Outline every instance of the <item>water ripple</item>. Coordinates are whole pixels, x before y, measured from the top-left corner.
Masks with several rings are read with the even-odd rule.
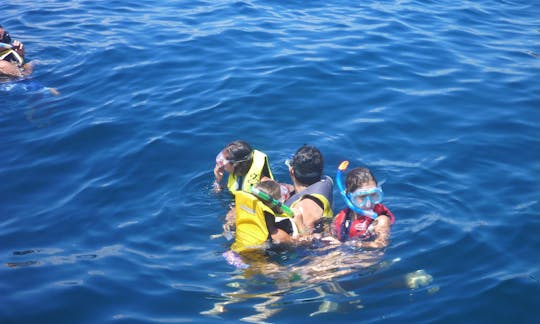
[[[0,136],[2,143],[0,171],[2,283],[3,299],[0,316],[6,322],[128,322],[239,321],[267,322],[304,320],[307,316],[322,322],[341,320],[363,321],[454,322],[465,317],[475,322],[530,321],[538,308],[538,278],[537,261],[539,223],[535,214],[540,206],[538,194],[540,116],[538,4],[512,1],[424,1],[372,2],[322,1],[276,3],[269,1],[132,1],[19,1],[2,4],[3,25],[26,45],[27,57],[36,63],[33,80],[61,91],[57,98],[43,93],[13,93],[0,86]],[[211,193],[213,159],[224,144],[242,138],[268,154],[276,178],[291,181],[283,161],[304,143],[318,146],[325,156],[325,173],[333,176],[339,162],[348,159],[352,166],[369,166],[384,185],[386,203],[396,215],[391,244],[383,255],[368,257],[359,251],[302,249],[274,255],[245,272],[231,267],[221,255],[231,244],[218,234],[231,197]],[[406,283],[411,274],[425,275],[427,284],[412,288]],[[335,198],[334,209],[344,208],[344,202]]]

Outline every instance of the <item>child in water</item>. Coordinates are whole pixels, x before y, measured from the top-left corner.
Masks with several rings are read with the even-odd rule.
[[[213,185],[213,189],[216,193],[221,191],[226,187],[221,184],[226,172],[229,174],[226,186],[232,194],[238,190],[248,191],[253,185],[266,178],[273,179],[267,155],[260,151],[254,149],[246,142],[239,139],[228,144],[220,152],[216,157],[216,163],[214,169],[215,180]]]
[[[340,165],[336,178],[340,191],[343,196],[348,207],[342,210],[337,214],[332,223],[332,236],[342,242],[353,239],[349,244],[365,249],[378,249],[386,247],[389,242],[391,227],[395,220],[394,216],[390,210],[382,204],[383,193],[375,178],[369,169],[360,167],[351,170],[346,176],[345,187],[343,184],[343,177],[342,173],[347,168],[348,162],[346,161]],[[327,239],[329,242],[333,239]]]
[[[264,259],[263,250],[273,245],[292,242],[292,237],[293,233],[297,232],[296,226],[290,215],[291,211],[288,209],[289,217],[282,217],[285,215],[283,209],[289,208],[281,204],[280,200],[281,196],[281,188],[280,184],[273,180],[265,180],[255,185],[249,193],[242,191],[235,192],[235,202],[236,218],[235,223],[236,233],[235,242],[231,245],[231,250],[227,251],[223,254],[228,263],[238,268],[246,269],[253,262],[259,262]],[[247,264],[244,260],[249,260]]]
[[[265,247],[268,242],[273,244],[292,243],[292,236],[296,228],[292,218],[286,217],[283,208],[288,208],[280,204],[281,192],[281,187],[279,183],[273,180],[267,180],[259,183],[254,186],[251,193],[240,191],[235,192],[236,226],[236,239],[231,248],[238,253],[248,249]]]

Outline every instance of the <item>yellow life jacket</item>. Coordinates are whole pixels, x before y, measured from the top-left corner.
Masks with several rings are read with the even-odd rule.
[[[261,176],[265,170],[272,180],[274,178],[270,169],[267,156],[263,153],[257,150],[253,150],[253,161],[251,166],[247,173],[244,177],[239,177],[234,174],[229,174],[227,186],[230,192],[234,194],[236,191],[241,190],[249,192],[252,186],[260,182]]]
[[[4,59],[6,57],[10,54],[11,54],[12,49],[7,48],[9,49],[0,50],[0,59]]]
[[[12,49],[7,49],[3,51],[0,51],[0,60],[3,60],[10,55],[12,55],[14,56],[19,66],[23,66],[24,64],[24,60],[17,52]]]
[[[267,206],[253,194],[242,191],[237,191],[234,193],[235,199],[236,221],[236,236],[235,241],[231,247],[232,250],[239,253],[251,249],[261,249],[267,247],[266,244],[270,236],[266,223],[264,212],[267,212],[275,216],[275,212],[271,208]]]

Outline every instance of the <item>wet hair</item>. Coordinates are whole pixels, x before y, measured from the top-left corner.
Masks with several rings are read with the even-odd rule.
[[[281,188],[278,182],[277,182],[273,180],[267,180],[259,183],[254,186],[258,189],[259,189],[278,201],[281,197]]]
[[[369,169],[362,167],[358,167],[353,169],[347,174],[346,179],[346,192],[354,192],[358,188],[372,181],[377,185],[377,182],[371,171]]]
[[[227,155],[227,160],[231,161],[233,165],[234,169],[234,174],[241,176],[246,175],[250,168],[253,161],[253,151],[250,145],[244,141],[239,140],[229,143],[225,148]]]
[[[281,188],[278,182],[277,182],[273,180],[267,180],[259,183],[254,186],[256,188],[267,194],[271,197],[277,200],[281,199]],[[264,204],[271,208],[274,212],[278,213],[282,212],[280,208],[278,207],[273,206],[269,203],[263,201]]]
[[[290,164],[294,171],[294,175],[297,181],[303,185],[310,185],[321,180],[324,163],[322,154],[317,148],[308,145],[304,145],[298,149],[292,159]]]

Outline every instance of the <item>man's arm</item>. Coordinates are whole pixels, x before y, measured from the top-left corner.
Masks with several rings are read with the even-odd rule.
[[[24,46],[20,41],[16,40],[15,39],[12,43],[13,48],[17,53],[18,54],[23,58],[25,53]]]

